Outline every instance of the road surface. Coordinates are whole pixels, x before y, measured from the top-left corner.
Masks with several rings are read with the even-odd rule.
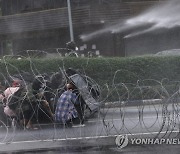
[[[119,150],[115,143],[115,139],[117,135],[127,134],[131,138],[141,138],[146,137],[150,138],[159,137],[159,138],[164,137],[178,137],[179,129],[179,117],[178,113],[179,109],[179,106],[170,104],[167,106],[160,104],[155,105],[132,106],[121,108],[104,108],[92,118],[85,122],[85,127],[80,127],[66,128],[62,126],[57,126],[53,124],[40,125],[38,130],[27,130],[2,127],[0,127],[0,153],[23,150],[28,151],[39,150],[39,152],[43,151],[48,149],[55,152],[58,148],[62,152],[63,150],[68,151],[73,153],[77,151],[77,149],[89,148],[91,152],[100,150],[103,152],[110,150],[117,151]],[[129,149],[137,151],[138,147],[133,145],[129,145],[125,149]],[[152,145],[147,147],[154,149]],[[158,148],[164,148],[160,146]]]

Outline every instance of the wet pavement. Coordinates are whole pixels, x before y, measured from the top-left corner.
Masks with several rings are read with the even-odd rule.
[[[70,143],[69,147],[60,147],[44,149],[26,150],[19,152],[14,152],[10,154],[25,154],[23,153],[30,154],[35,154],[33,153],[42,154],[55,154],[64,153],[72,154],[76,153],[91,154],[106,154],[113,153],[139,154],[157,154],[161,153],[166,154],[179,154],[180,148],[180,146],[178,145],[129,145],[126,147],[122,149],[120,149],[116,146],[115,145],[111,145],[97,146],[99,145],[93,146],[89,145],[83,146],[77,146],[77,145],[82,143],[78,143],[75,145],[71,144]]]
[[[114,108],[101,110],[101,114],[98,114],[94,117],[85,122],[85,127],[79,127],[67,128],[59,125],[59,126],[53,124],[43,125],[39,125],[39,130],[31,130],[17,129],[1,127],[0,130],[0,153],[48,153],[46,154],[55,153],[112,153],[110,152],[117,153],[154,153],[162,151],[165,153],[168,151],[175,152],[180,150],[178,145],[133,145],[129,144],[125,147],[123,149],[119,149],[116,144],[115,141],[117,135],[128,134],[129,137],[142,138],[144,137],[153,138],[158,134],[158,136],[164,136],[168,137],[169,133],[171,137],[177,137],[179,133],[178,127],[178,123],[174,126],[173,133],[167,122],[163,123],[162,110],[162,106],[158,105],[148,106],[142,108],[144,113],[142,117],[139,117],[139,113],[142,109],[138,107],[130,107],[122,109],[118,108]],[[169,112],[174,109],[169,108]],[[163,129],[161,129],[161,125],[164,125]]]

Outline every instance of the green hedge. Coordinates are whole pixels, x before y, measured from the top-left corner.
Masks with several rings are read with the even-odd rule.
[[[61,67],[66,69],[70,67],[76,69],[78,69],[92,78],[103,88],[105,92],[109,93],[109,96],[114,97],[113,95],[118,95],[115,97],[123,97],[117,94],[122,93],[126,96],[127,88],[125,91],[125,87],[118,88],[119,92],[117,93],[115,85],[120,85],[123,83],[127,86],[128,90],[130,89],[129,93],[133,93],[138,85],[142,86],[158,86],[159,89],[163,86],[161,84],[168,81],[168,85],[176,85],[169,83],[173,81],[177,83],[180,78],[180,57],[171,56],[171,57],[167,56],[161,57],[155,56],[157,57],[151,56],[146,56],[144,57],[138,57],[118,58],[120,57],[112,58],[71,58],[73,57],[66,58],[44,59],[23,59],[19,60],[11,59],[2,59],[0,62],[0,73],[1,73],[0,77],[2,81],[3,76],[7,76],[20,73],[23,71],[30,72],[31,74],[48,73],[57,72]],[[111,89],[111,93],[106,89],[107,85]],[[170,88],[173,89],[178,89],[176,88]],[[106,95],[106,93],[103,94]]]

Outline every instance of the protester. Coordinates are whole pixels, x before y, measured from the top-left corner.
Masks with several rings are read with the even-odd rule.
[[[22,95],[24,88],[22,82],[22,81],[17,79],[13,81],[12,85],[5,90],[1,97],[3,100],[4,107],[4,111],[5,115],[6,115],[12,119],[12,126],[14,126],[15,128],[17,121],[21,122],[19,124],[28,128],[33,127],[32,124],[30,117],[32,116],[32,111],[28,110],[25,110],[25,108],[29,107],[29,104],[26,104],[26,99],[21,98],[23,97]],[[20,109],[17,107],[21,106],[21,108]],[[3,99],[2,97],[3,95]]]
[[[8,87],[4,92],[4,101],[5,99],[4,104],[5,108],[4,106],[4,112],[7,116],[11,117],[15,117],[17,116],[15,110],[15,109],[10,108],[9,104],[10,102],[11,96],[15,93],[20,89],[20,81],[18,80],[14,80],[11,87]]]
[[[35,95],[36,101],[36,117],[39,122],[43,122],[45,121],[52,122],[54,118],[53,110],[53,106],[51,102],[52,94],[49,81],[45,80],[45,77],[41,76],[37,76],[34,80],[32,84],[32,90],[34,97]]]
[[[20,87],[20,81],[18,80],[14,80],[11,86],[6,89],[3,93],[1,93],[0,97],[0,101],[3,103],[4,107],[4,111],[5,115],[6,115],[12,119],[12,126],[15,126],[15,122],[17,119],[16,107],[17,105],[17,99],[15,99],[14,100],[13,95],[19,91]]]
[[[58,122],[65,124],[69,125],[68,126],[72,124],[80,124],[81,121],[79,117],[78,118],[78,113],[75,107],[75,104],[79,104],[77,95],[74,93],[73,92],[74,87],[73,84],[70,83],[66,85],[66,91],[62,93],[62,94],[59,98],[57,104],[55,112],[55,121]]]

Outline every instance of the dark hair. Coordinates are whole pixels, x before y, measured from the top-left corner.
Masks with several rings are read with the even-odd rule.
[[[71,83],[67,83],[66,86],[67,90],[73,89],[72,90],[74,89],[74,85]]]
[[[76,49],[76,45],[75,42],[71,41],[67,43],[66,44],[66,48],[71,50],[75,50]]]

